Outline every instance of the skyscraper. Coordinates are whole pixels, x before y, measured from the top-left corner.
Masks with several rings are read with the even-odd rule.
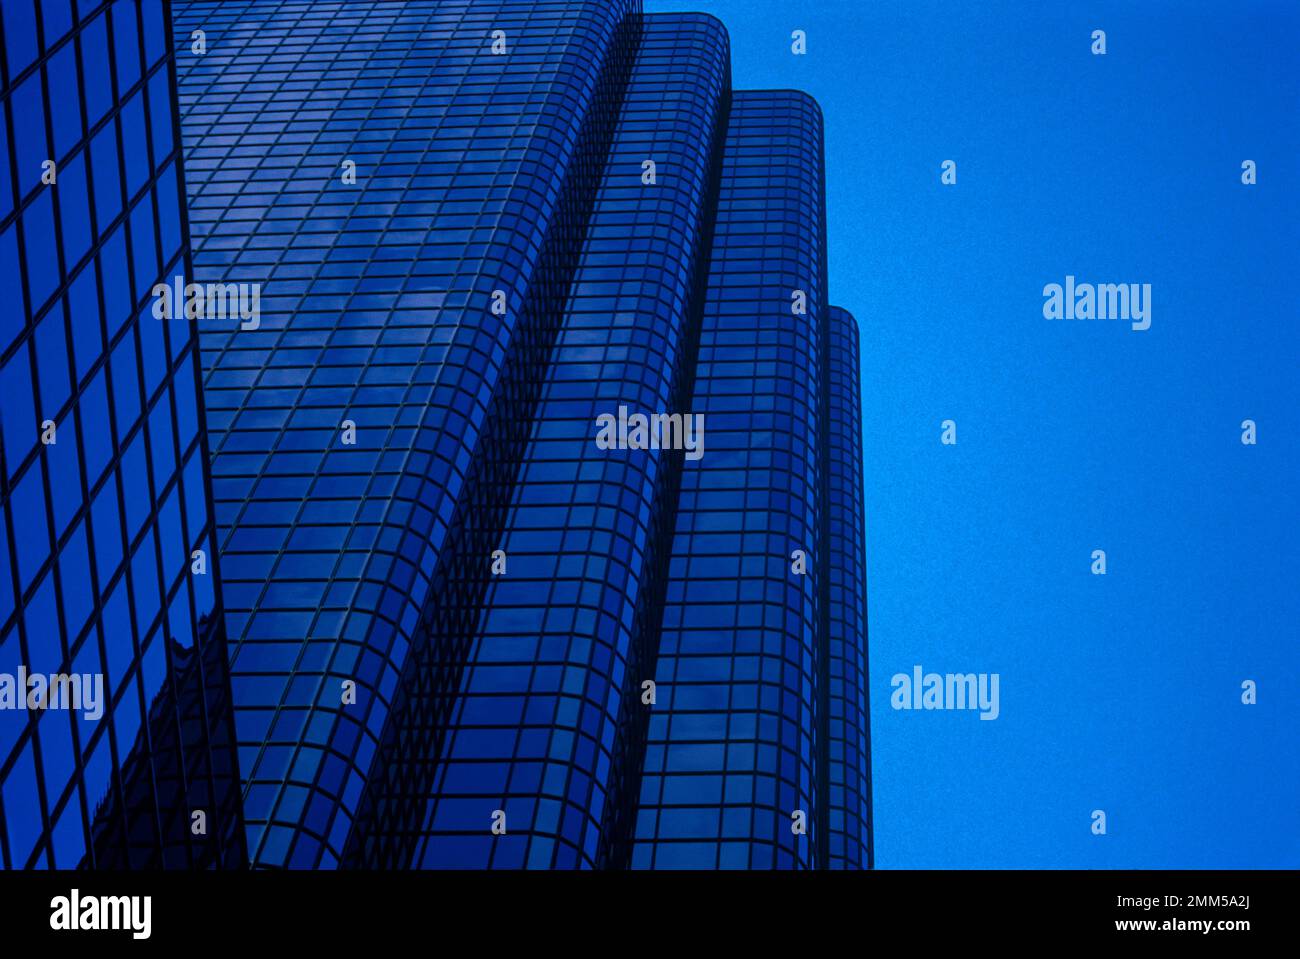
[[[250,843],[258,864],[478,866],[803,866],[862,863],[867,845],[862,617],[831,602],[833,530],[852,559],[861,477],[832,469],[831,448],[853,429],[851,401],[828,405],[834,362],[826,297],[820,113],[802,94],[729,94],[725,33],[711,17],[642,17],[633,3],[478,3],[324,6],[185,3],[177,11],[182,113],[198,280],[262,284],[259,328],[203,320],[204,357]],[[697,461],[683,450],[603,449],[594,439],[599,416],[702,415],[708,443]]]
[[[167,579],[170,591],[212,588],[205,650],[227,649],[248,855],[254,865],[502,868],[857,867],[871,862],[860,451],[855,323],[828,303],[820,110],[799,92],[731,92],[726,30],[707,15],[644,16],[635,0],[459,0],[330,4],[193,0],[171,9],[186,201],[152,271],[139,266],[130,294],[133,337],[161,329],[185,353],[198,326],[206,430],[183,431],[200,488],[208,445],[215,535],[208,574]],[[149,289],[177,274],[206,290],[184,321],[149,318]],[[140,510],[154,493],[147,472],[121,474],[122,511]],[[174,158],[155,145],[141,150],[124,113],[121,157]],[[121,0],[108,18],[117,39],[134,4]],[[150,127],[160,124],[162,94],[150,90]],[[145,72],[167,75],[163,52]]]
[[[460,675],[429,663],[457,661],[505,508],[501,498],[529,430],[546,358],[562,313],[633,49],[630,4],[415,3],[281,6],[273,3],[177,4],[175,22],[196,278],[262,284],[260,326],[250,330],[224,319],[201,324],[216,500],[250,852],[258,864],[304,866],[405,859],[374,833],[414,834]]]
[[[217,563],[211,516],[195,331],[190,323],[155,319],[153,287],[187,271],[187,244],[169,33],[165,7],[152,2],[6,3],[2,6],[4,171],[0,176],[0,258],[6,302],[0,313],[0,827],[0,854],[6,867],[235,866],[245,861]]]
[[[819,863],[816,828],[828,820],[826,774],[818,769],[818,751],[827,748],[820,696],[830,649],[826,633],[829,509],[822,488],[830,413],[825,401],[828,354],[820,109],[803,93],[737,91],[730,100],[691,409],[707,423],[709,452],[685,466],[671,547],[670,580],[663,612],[656,672],[660,698],[651,712],[631,864],[638,867],[755,868],[811,867]]]

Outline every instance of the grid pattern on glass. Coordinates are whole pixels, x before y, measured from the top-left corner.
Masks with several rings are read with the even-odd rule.
[[[705,415],[709,452],[684,467],[656,674],[659,700],[651,715],[631,865],[635,868],[802,868],[811,867],[816,757],[814,740],[820,611],[818,597],[820,335],[824,323],[821,118],[816,102],[798,92],[737,92],[732,96],[692,409]],[[794,314],[795,291],[806,293],[806,315]],[[796,550],[806,553],[806,573],[794,572]],[[808,820],[807,833],[796,834],[796,812]]]
[[[683,458],[681,451],[602,449],[595,443],[601,414],[686,412],[685,379],[693,358],[706,221],[712,216],[710,187],[715,135],[727,92],[728,54],[725,32],[714,18],[691,15],[644,17],[643,32],[549,363],[520,471],[503,494],[509,497],[496,576],[484,556],[480,574],[490,577],[463,663],[436,665],[462,674],[415,864],[425,867],[590,868],[601,864],[620,801],[619,785],[639,767],[640,753],[627,739],[631,713],[649,713],[640,697],[647,656],[656,644],[672,495]],[[504,836],[488,831],[497,809],[507,817]],[[647,159],[655,163],[654,183],[645,183]]]
[[[189,324],[154,319],[150,294],[155,281],[185,270],[184,212],[165,4],[132,0],[75,3],[7,0],[0,10],[4,172],[0,172],[0,270],[6,301],[0,317],[0,675],[75,674],[83,682],[83,707],[100,682],[99,709],[0,709],[0,854],[6,867],[235,865],[244,855],[206,470],[195,336]],[[193,551],[203,550],[207,571],[191,575]],[[191,829],[197,810],[207,818],[202,835]]]
[[[619,104],[628,79],[642,21],[630,14],[619,20],[611,36],[597,47],[605,53],[598,83],[576,133],[577,147],[565,173],[559,204],[545,229],[523,314],[513,335],[498,385],[491,397],[480,442],[437,565],[419,628],[419,639],[408,658],[344,854],[344,864],[389,867],[411,863],[428,795],[450,723],[460,679],[486,588],[485,561],[501,542],[510,493],[529,439],[550,352],[562,320],[600,176],[608,156]]]
[[[872,868],[871,792],[867,639],[864,493],[858,325],[852,315],[840,307],[829,308],[826,366],[828,384],[826,462],[826,540],[829,561],[824,588],[827,595],[826,677],[824,730],[828,755],[825,799],[828,815],[825,861],[828,868]]]
[[[511,356],[526,356],[534,314],[547,312],[544,244],[577,241],[565,211],[566,193],[584,195],[590,187],[572,182],[615,33],[637,4],[630,2],[445,2],[308,4],[271,2],[177,2],[174,24],[196,280],[260,284],[261,323],[253,330],[228,317],[201,319],[204,379],[231,646],[232,677],[250,844],[259,865],[334,865],[342,858],[360,806],[382,827],[424,773],[426,745],[389,756],[383,746],[404,723],[423,731],[432,724],[418,713],[428,697],[398,692],[427,639],[430,602],[454,552],[446,547],[474,490],[476,471],[505,461],[485,438],[496,419],[506,435],[526,418],[528,389],[510,380]],[[373,767],[404,782],[394,796],[368,797]],[[343,703],[343,681],[356,682],[356,702]],[[504,54],[493,54],[493,30],[503,30]],[[355,444],[344,444],[344,420],[355,424]],[[355,182],[346,182],[346,160],[355,163]],[[504,315],[490,310],[499,289]]]

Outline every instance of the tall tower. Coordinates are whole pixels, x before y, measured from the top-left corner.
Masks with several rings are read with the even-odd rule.
[[[822,339],[826,322],[820,109],[800,92],[735,92],[728,113],[702,328],[691,410],[703,414],[708,436],[706,455],[687,464],[677,510],[657,664],[658,701],[652,711],[632,860],[634,868],[810,868],[818,862],[814,844],[822,784],[817,777],[819,664],[824,640],[819,613],[825,601],[821,522]]]
[[[642,684],[653,679],[675,506],[685,452],[617,442],[621,422],[689,408],[717,173],[720,116],[730,88],[726,36],[716,19],[690,16],[646,17],[628,39],[631,68],[568,290],[519,469],[501,495],[510,505],[501,525],[502,571],[480,567],[489,582],[476,615],[467,619],[464,660],[446,664],[464,675],[420,834],[417,865],[589,868],[626,864],[649,712]],[[481,828],[483,806],[504,813],[507,832],[497,837]],[[609,421],[613,443],[597,441],[600,423]]]
[[[235,866],[245,861],[216,552],[212,526],[195,328],[188,321],[156,318],[154,287],[188,274],[184,201],[167,9],[157,3],[19,3],[3,4],[3,172],[0,176],[0,271],[6,301],[0,313],[0,796],[0,856],[5,867]]]
[[[797,92],[731,92],[726,30],[707,15],[644,16],[634,0],[458,0],[290,6],[268,0],[178,2],[174,24],[196,279],[260,285],[262,311],[256,325],[224,317],[199,321],[249,853],[257,866],[549,868],[861,866],[870,862],[863,594],[861,575],[861,477],[846,464],[859,450],[853,320],[827,301],[821,111]]]

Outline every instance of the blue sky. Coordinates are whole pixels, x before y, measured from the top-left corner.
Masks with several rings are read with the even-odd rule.
[[[818,97],[826,118],[831,300],[855,312],[862,330],[870,643],[878,867],[1300,867],[1300,432],[1295,421],[1300,386],[1300,6],[1292,2],[978,3],[751,0],[645,0],[648,12],[703,10],[722,18],[730,31],[735,88],[798,87]],[[927,671],[999,673],[1001,716],[990,723],[969,712],[891,710],[889,677],[919,664]],[[1070,274],[1082,282],[1151,283],[1151,325],[1043,319],[1043,287]],[[957,445],[940,445],[942,420],[957,421]],[[790,54],[793,29],[807,31],[807,55]],[[1242,680],[1258,682],[1258,704],[1242,705]],[[1090,573],[1092,550],[1106,550],[1107,575]],[[1257,422],[1258,444],[1242,445],[1242,420]],[[957,184],[940,184],[941,162],[957,162]],[[1091,834],[1094,809],[1106,811],[1107,835]],[[1258,183],[1242,185],[1241,162],[1256,162]],[[1106,55],[1090,53],[1094,29],[1106,31]]]

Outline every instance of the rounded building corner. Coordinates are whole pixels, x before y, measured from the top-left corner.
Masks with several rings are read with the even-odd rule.
[[[836,305],[831,305],[829,309],[832,322],[841,327],[857,342],[860,335],[860,325],[854,313],[846,308]]]
[[[815,115],[819,125],[824,126],[824,115],[821,105],[815,96],[803,90],[795,88],[775,88],[760,91],[770,95],[780,95],[784,96]]]
[[[724,21],[715,14],[702,11],[692,11],[688,12],[656,12],[643,14],[643,21],[651,25],[656,22],[687,23],[701,27],[708,34],[707,41],[715,45],[720,57],[729,64],[731,51],[730,33]]]
[[[716,34],[718,40],[729,53],[730,49],[730,33],[724,21],[714,14],[708,12],[701,11],[691,14],[701,22],[709,26]]]

